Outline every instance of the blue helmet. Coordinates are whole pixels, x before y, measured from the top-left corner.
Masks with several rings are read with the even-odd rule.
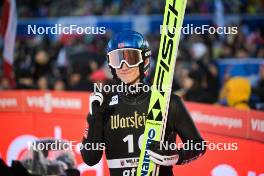
[[[131,30],[127,30],[117,33],[108,43],[107,49],[107,53],[108,53],[115,50],[125,48],[130,48],[137,49],[141,50],[143,61],[139,66],[140,74],[140,79],[143,80],[146,75],[148,75],[149,68],[150,64],[150,60],[151,54],[150,48],[148,43],[145,39],[142,34],[139,33]],[[115,71],[110,65],[111,70],[114,77],[115,78],[117,78]],[[109,63],[109,58],[108,61]]]

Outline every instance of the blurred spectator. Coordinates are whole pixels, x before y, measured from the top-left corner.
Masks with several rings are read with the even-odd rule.
[[[190,51],[191,53],[191,55],[194,60],[198,60],[202,58],[203,58],[203,57],[206,53],[207,55],[208,49],[204,43],[200,42],[196,42],[194,43],[193,43]]]
[[[58,81],[55,81],[53,88],[54,90],[58,91],[62,91],[66,89],[66,85],[65,85],[64,81],[60,80],[56,80]]]
[[[247,110],[250,109],[249,105],[248,105],[251,92],[250,82],[245,78],[241,77],[235,77],[231,78],[226,82],[221,90],[219,100],[220,98],[220,104],[226,105],[232,107],[243,110]]]
[[[48,79],[46,76],[42,76],[38,78],[37,83],[37,88],[41,90],[49,90],[49,86]]]
[[[208,91],[206,89],[203,84],[203,75],[201,71],[196,68],[190,72],[189,77],[185,78],[184,86],[187,90],[187,91],[184,97],[188,101],[200,102],[209,103],[213,101],[209,95]]]
[[[30,72],[22,70],[16,73],[18,73],[16,84],[16,89],[32,89],[36,88],[34,84],[34,82],[31,74],[30,73]]]
[[[222,48],[220,52],[219,58],[231,58],[233,56],[232,53],[232,49],[231,45],[230,45],[227,43],[223,43]]]
[[[263,46],[259,48],[257,52],[257,57],[260,58],[264,58],[264,46]]]
[[[42,76],[47,75],[52,76],[52,68],[51,64],[52,64],[50,60],[50,56],[47,52],[43,50],[38,50],[35,55],[33,65],[34,63],[33,70],[33,76],[35,80],[36,80]]]
[[[243,48],[238,49],[235,55],[236,58],[241,58],[239,59],[244,58],[248,58],[249,56],[248,52],[245,48],[241,47]]]
[[[218,70],[216,66],[214,64],[210,63],[207,68],[206,71],[206,81],[207,93],[208,91],[210,98],[211,96],[211,101],[209,102],[213,103],[217,101],[218,97],[219,87],[220,87],[219,82],[220,82],[218,76]]]
[[[258,96],[259,100],[259,101],[256,106],[258,106],[255,108],[264,110],[264,65],[263,65],[261,66],[260,67],[260,76],[257,86],[252,88],[252,92],[256,95]]]
[[[84,75],[82,75],[79,73],[75,73],[71,74],[71,75],[69,79],[69,90],[76,91],[93,91],[93,83],[89,80],[88,76]]]
[[[1,78],[0,79],[0,90],[6,90],[11,89],[11,83],[9,79],[10,78],[3,77]]]

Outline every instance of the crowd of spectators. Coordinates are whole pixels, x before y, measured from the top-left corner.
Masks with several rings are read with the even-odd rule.
[[[93,90],[93,83],[102,81],[110,78],[110,74],[106,64],[105,50],[107,42],[111,36],[111,32],[104,35],[91,35],[73,36],[55,41],[45,37],[19,38],[16,39],[14,68],[15,80],[15,84],[6,78],[0,76],[0,89],[10,89],[12,88],[19,89],[62,90],[85,91],[89,91]],[[252,32],[245,24],[241,23],[238,27],[238,34],[227,35],[224,39],[217,35],[184,35],[181,39],[173,85],[173,91],[182,96],[187,100],[206,103],[217,103],[229,105],[228,95],[226,95],[226,89],[225,83],[229,80],[232,75],[226,74],[224,81],[219,80],[219,72],[216,61],[227,58],[235,58],[239,59],[248,58],[264,58],[264,33],[263,29],[256,29]],[[107,1],[85,1],[81,0],[75,1],[52,1],[48,0],[42,1],[33,1],[31,0],[23,1],[18,0],[19,14],[22,17],[35,17],[83,15],[120,14],[138,13],[143,14],[154,13],[161,13],[160,6],[163,1],[150,1],[132,1],[128,0],[122,1],[117,0]],[[227,13],[256,13],[262,10],[261,1],[253,0],[230,0],[225,2]],[[245,103],[252,108],[257,108],[257,102],[264,102],[264,65],[260,69],[260,75],[254,86],[250,84],[250,89],[246,94],[257,96],[252,104],[249,96],[237,101]],[[210,13],[212,2],[208,0],[188,0],[187,13],[200,13],[205,14]],[[152,50],[152,75],[158,53],[159,45],[160,35],[156,34],[146,34]],[[152,5],[138,8],[142,2]],[[244,5],[250,1],[249,7]],[[0,49],[0,55],[2,58],[2,54]],[[264,108],[261,104],[259,108]]]
[[[114,15],[137,14],[163,14],[164,0],[157,0],[153,1],[149,0],[144,1],[140,0],[88,0],[65,0],[61,1],[45,0],[17,0],[18,11],[19,17],[38,17],[71,16],[94,15]],[[264,2],[260,0],[222,0],[225,9],[225,13],[232,14],[239,14],[244,13],[255,14],[263,12],[264,6]],[[214,12],[214,0],[188,0],[187,4],[186,13],[191,14],[197,13],[205,15]]]
[[[93,90],[93,82],[107,79],[109,74],[106,66],[105,48],[110,35],[101,35],[83,36],[68,38],[65,43],[60,40],[56,42],[50,40],[46,38],[19,38],[16,43],[14,67],[16,79],[16,89],[30,89],[53,90],[71,90],[86,91]],[[218,101],[219,93],[221,88],[224,83],[220,81],[216,61],[220,59],[231,58],[243,59],[244,58],[264,58],[264,40],[259,31],[251,32],[249,34],[245,33],[241,29],[237,35],[228,35],[224,40],[220,40],[218,35],[186,35],[182,38],[179,50],[173,87],[173,90],[184,96],[186,100],[208,103],[214,103]],[[160,35],[146,35],[152,49],[152,66],[154,67],[158,52]],[[264,79],[262,71],[259,82],[254,89],[254,93],[258,94],[263,102],[263,81]],[[11,84],[8,80],[3,78],[0,84],[0,89],[11,89]],[[105,77],[103,74],[98,74],[99,71],[107,73]],[[227,74],[225,80],[231,76]]]
[[[181,95],[187,100],[191,101],[207,103],[215,103],[217,102],[224,105],[238,106],[241,102],[244,103],[245,101],[248,106],[247,108],[240,108],[242,109],[246,109],[250,107],[255,107],[257,103],[255,102],[263,102],[263,93],[264,87],[261,87],[263,83],[263,71],[260,71],[260,75],[255,82],[252,80],[242,82],[240,86],[237,82],[233,83],[228,83],[233,77],[238,76],[243,74],[234,74],[227,71],[224,76],[224,80],[220,80],[218,61],[228,58],[235,58],[237,61],[248,58],[255,58],[264,59],[264,39],[259,32],[259,31],[247,33],[242,30],[244,26],[239,26],[239,30],[238,34],[232,35],[227,35],[225,39],[221,39],[216,35],[186,35],[182,40],[179,51],[174,80],[174,90]],[[236,94],[235,99],[231,98],[235,103],[231,105],[229,97],[233,89],[232,95]],[[229,94],[223,94],[226,88],[226,84],[231,85],[227,91]],[[249,87],[249,89],[243,90],[241,94],[237,93],[244,87]],[[251,95],[257,96],[257,99],[251,100]],[[262,65],[260,70],[263,70]]]
[[[59,41],[55,42],[46,38],[41,39],[33,38],[18,38],[16,42],[15,55],[15,60],[13,64],[15,79],[15,89],[29,89],[52,90],[70,90],[89,91],[93,90],[93,85],[90,80],[90,76],[94,71],[98,70],[105,60],[104,52],[107,41],[106,36],[101,35],[99,36],[92,36],[91,40],[84,37],[77,37],[68,38],[66,43]],[[0,85],[0,89],[9,89],[13,86],[11,82],[8,83],[6,79],[2,79]]]

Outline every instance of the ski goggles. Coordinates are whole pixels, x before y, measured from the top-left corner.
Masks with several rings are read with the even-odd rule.
[[[141,53],[142,51],[138,49],[128,48],[123,48],[121,49],[117,49],[112,51],[108,53],[109,65],[114,68],[121,68],[123,62],[127,64],[127,66],[131,68],[131,67],[135,67],[139,65],[139,64],[143,62],[142,54]]]

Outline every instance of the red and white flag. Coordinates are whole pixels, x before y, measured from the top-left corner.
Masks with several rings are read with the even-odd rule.
[[[17,18],[16,5],[16,1],[14,0],[4,0],[3,13],[2,13],[0,30],[3,41],[3,47],[4,45],[3,52],[3,58],[4,62],[3,64],[4,76],[9,78],[13,80],[12,71],[13,59],[15,44],[16,33],[17,25]]]

